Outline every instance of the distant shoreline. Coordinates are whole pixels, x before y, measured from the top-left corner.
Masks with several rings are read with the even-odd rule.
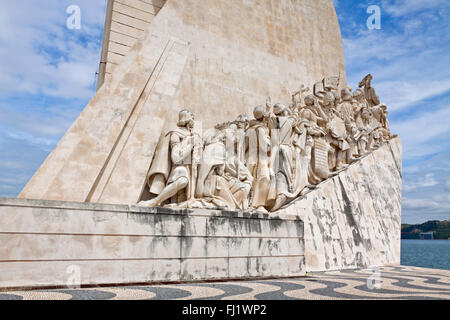
[[[439,221],[435,220],[426,222],[421,224],[413,224],[415,225],[407,224],[401,224],[401,239],[404,240],[450,240],[450,219],[445,221]]]

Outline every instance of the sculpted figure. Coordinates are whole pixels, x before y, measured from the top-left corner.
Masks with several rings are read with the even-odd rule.
[[[226,140],[226,148],[227,152],[226,157],[226,164],[223,177],[222,178],[226,180],[226,185],[229,191],[228,199],[232,200],[236,209],[246,210],[249,208],[249,204],[248,200],[253,180],[252,176],[245,164],[245,130],[248,124],[248,116],[244,115],[240,115],[234,122],[230,124],[224,129]]]
[[[378,138],[378,140],[376,144],[376,146],[380,146],[383,142],[390,139],[391,137],[388,119],[387,117],[388,113],[387,110],[387,106],[384,104],[380,104],[378,105],[373,107],[372,109],[372,113],[374,118],[377,122],[378,126],[376,138]]]
[[[373,76],[369,73],[359,84],[359,88],[363,88],[364,96],[370,108],[371,107],[381,104],[379,103],[381,103],[379,98],[375,90],[371,85],[371,81],[373,80]]]
[[[269,98],[265,106],[258,106],[253,110],[254,119],[250,121],[247,115],[239,115],[235,121],[221,124],[205,132],[202,139],[201,134],[195,132],[194,114],[187,110],[179,112],[179,120],[176,128],[161,137],[150,170],[148,183],[151,200],[140,202],[141,206],[160,206],[195,208],[225,208],[229,210],[254,210],[265,213],[277,211],[290,203],[339,171],[393,137],[390,133],[386,105],[381,104],[375,90],[371,85],[372,76],[368,75],[361,81],[360,86],[353,94],[348,87],[338,92],[340,77],[328,77],[314,84],[313,94],[304,96],[309,89],[301,86],[299,91],[292,95],[292,104],[288,107],[279,103],[272,106]]]
[[[254,115],[255,119],[251,121],[246,136],[246,164],[254,180],[253,180],[251,200],[251,206],[260,212],[267,212],[266,207],[270,201],[269,196],[269,191],[271,179],[271,173],[269,168],[271,145],[268,126],[265,120],[266,114],[265,107],[259,106],[254,109]]]
[[[326,179],[330,176],[329,165],[329,154],[330,148],[325,139],[327,132],[328,117],[317,102],[314,95],[309,95],[305,97],[305,106],[299,115],[299,121],[297,126],[297,130],[300,134],[299,140],[297,138],[295,144],[302,150],[301,153],[305,158],[308,164],[307,174],[309,185],[315,185]]]
[[[249,124],[249,117],[245,114],[243,114],[238,116],[234,123],[237,127],[235,134],[236,136],[236,155],[240,162],[240,166],[245,166],[245,141],[246,131]]]
[[[356,143],[355,139],[356,129],[354,114],[352,103],[352,96],[351,89],[347,88],[342,91],[342,98],[343,102],[337,107],[337,113],[344,122],[345,130],[342,130],[341,134],[343,141],[339,146],[337,157],[337,164],[336,169],[339,170],[355,161],[354,155],[357,154],[356,149]],[[344,140],[349,147],[344,148],[342,147],[344,144]]]
[[[352,93],[350,88],[346,88],[342,90],[342,101],[337,107],[337,111],[339,115],[345,122],[347,124],[354,122],[355,122],[355,117],[352,102],[353,98]]]
[[[373,79],[372,75],[368,74],[359,84],[360,88],[364,88],[364,95],[368,105],[372,114],[371,125],[373,129],[373,132],[371,137],[371,141],[369,141],[369,149],[373,150],[377,148],[385,141],[391,138],[389,124],[387,116],[388,114],[386,105],[382,104],[374,88],[372,87],[371,82]]]
[[[253,178],[250,172],[244,163],[245,159],[245,128],[248,123],[248,117],[244,115],[240,115],[234,123],[232,123],[226,131],[227,132],[226,147],[227,150],[226,165],[223,177],[226,181],[229,192],[236,208],[243,210],[247,210],[249,207],[249,202],[248,200],[251,189]]]
[[[362,112],[364,109],[368,109],[368,105],[366,100],[364,96],[364,92],[360,89],[358,89],[354,91],[353,96],[353,111],[357,128],[361,128],[363,125],[362,116]]]
[[[293,146],[294,128],[296,125],[296,118],[290,114],[286,106],[276,103],[273,108],[274,115],[270,120],[271,145],[272,145],[270,166],[275,178],[275,182],[273,185],[273,194],[268,197],[275,198],[275,204],[270,211],[277,211],[290,199],[297,197],[301,190],[296,190],[295,185],[296,179],[300,172],[298,168],[300,164],[300,159],[296,159],[294,145]]]
[[[326,127],[327,131],[326,141],[329,146],[328,148],[330,153],[328,158],[329,162],[329,170],[332,171],[337,170],[341,170],[343,167],[342,161],[339,161],[342,154],[347,152],[350,147],[346,140],[346,129],[344,121],[340,118],[338,113],[334,106],[335,96],[331,92],[327,92],[323,97],[322,104],[324,111],[326,115],[327,125]]]
[[[387,109],[386,105],[382,104],[381,104],[374,106],[371,110],[373,115],[375,119],[380,125],[383,128],[389,130],[389,126],[387,118]]]
[[[195,136],[193,132],[194,124],[194,115],[189,110],[182,110],[179,114],[179,120],[176,128],[168,133],[167,133],[158,146],[155,157],[150,170],[149,181],[148,181],[150,193],[157,196],[151,200],[139,203],[139,205],[151,207],[158,206],[171,199],[171,203],[181,203],[193,198],[193,184],[196,179],[193,161],[194,158],[198,158],[197,154],[202,147],[201,138]]]
[[[335,106],[334,108],[335,97],[331,92],[327,92],[320,98],[323,98],[319,102],[319,104],[325,115],[324,119],[327,123],[327,124],[332,120],[335,115]]]
[[[333,95],[334,99],[332,103],[332,107],[333,106],[335,110],[337,107],[341,102],[341,96],[339,90],[338,91],[340,80],[340,76],[335,76],[331,77],[328,77],[323,80],[324,84],[325,91],[330,93]]]
[[[333,94],[334,98],[334,102],[333,104],[335,109],[337,109],[337,108],[341,102],[342,100],[340,93],[336,90],[332,90],[331,93]]]
[[[306,85],[301,85],[300,90],[292,95],[292,113],[294,114],[298,114],[304,106],[304,101],[305,95],[310,89],[306,87],[304,86]]]
[[[306,104],[299,114],[300,118],[305,118],[313,122],[318,126],[325,130],[327,129],[328,119],[329,116],[324,111],[320,104],[317,101],[316,97],[313,95],[307,95],[304,100]]]
[[[214,128],[209,130],[204,134],[203,141],[204,147],[202,160],[198,172],[198,179],[196,189],[196,199],[209,198],[213,198],[216,190],[216,184],[211,177],[215,177],[217,171],[222,172],[226,162],[225,135],[217,126]],[[221,204],[217,206],[223,206]]]
[[[214,128],[207,132],[204,139],[205,147],[203,154],[203,159],[199,171],[199,177],[197,189],[197,194],[196,207],[223,207],[232,210],[248,210],[248,198],[252,183],[252,178],[247,168],[237,159],[235,151],[227,151],[229,137],[233,139],[232,146],[236,146],[235,134],[237,130],[236,124],[228,124]],[[238,166],[240,171],[238,172]]]
[[[347,154],[347,160],[349,164],[354,162],[360,158],[359,146],[360,132],[355,122],[351,122],[353,123],[346,124],[347,134],[347,142],[349,143],[350,147],[349,151]]]
[[[364,108],[361,112],[361,126],[357,129],[359,129],[359,134],[355,137],[358,142],[359,155],[365,155],[370,151],[369,144],[370,141],[372,136],[373,130],[371,126],[370,121],[372,117],[372,114],[368,108]]]
[[[373,149],[374,141],[381,136],[377,130],[380,128],[380,124],[373,115],[373,108],[369,106],[362,89],[358,89],[353,93],[354,101],[353,108],[355,115],[356,122],[356,127],[358,132],[355,137],[358,144],[359,155],[363,156]]]

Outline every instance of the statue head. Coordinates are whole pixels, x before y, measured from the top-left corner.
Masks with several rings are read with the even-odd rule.
[[[313,106],[315,103],[316,99],[314,95],[310,94],[311,95],[307,95],[304,99],[305,105],[308,106]]]
[[[185,109],[179,112],[179,117],[178,126],[180,127],[184,127],[193,128],[194,126],[194,114],[190,111]]]
[[[238,116],[234,123],[236,124],[238,129],[245,129],[249,121],[249,117],[245,114],[242,114]]]
[[[262,120],[264,118],[266,110],[265,111],[265,107],[261,106],[256,106],[253,112],[253,113],[256,120]]]
[[[361,115],[362,119],[368,121],[372,118],[373,114],[372,113],[369,109],[365,108],[362,111]]]
[[[364,94],[362,90],[360,89],[358,89],[353,92],[353,98],[358,101],[362,101],[361,100],[364,96]]]
[[[284,105],[280,103],[276,103],[273,107],[273,110],[274,114],[278,116],[278,115],[282,115],[286,109],[286,105],[285,107]]]
[[[342,100],[345,101],[350,101],[352,100],[352,96],[351,89],[348,87],[344,89],[341,92]]]
[[[334,97],[334,104],[335,106],[339,105],[339,104],[341,101],[341,94],[337,91],[339,90],[333,90],[332,93]]]
[[[323,104],[324,106],[333,107],[334,105],[335,99],[336,99],[335,95],[331,92],[327,92],[323,97]]]

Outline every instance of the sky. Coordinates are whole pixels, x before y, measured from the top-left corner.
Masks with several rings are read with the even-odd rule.
[[[378,1],[334,0],[341,27],[346,60],[348,84],[354,88],[366,74],[370,73],[374,76],[373,84],[382,101],[388,105],[391,131],[399,135],[403,142],[403,206],[402,219],[404,223],[420,223],[430,220],[450,219],[450,0],[384,0]],[[106,0],[18,0],[14,1],[0,0],[0,115],[0,196],[16,197],[95,93],[106,4]],[[69,29],[66,24],[70,16],[66,9],[72,5],[78,5],[81,10],[80,29]],[[369,29],[366,22],[372,14],[367,12],[368,7],[374,5],[380,9],[380,29]]]

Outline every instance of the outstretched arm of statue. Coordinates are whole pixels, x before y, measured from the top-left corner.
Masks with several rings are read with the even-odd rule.
[[[296,122],[294,126],[294,132],[300,135],[303,134],[306,129],[307,126],[309,126],[304,120],[300,120]]]
[[[325,136],[326,134],[326,132],[322,130],[320,130],[320,128],[309,127],[308,130],[308,134],[311,136],[318,137]]]
[[[271,110],[272,110],[273,106],[271,99],[271,97],[269,96],[266,101],[266,114],[270,114]]]

